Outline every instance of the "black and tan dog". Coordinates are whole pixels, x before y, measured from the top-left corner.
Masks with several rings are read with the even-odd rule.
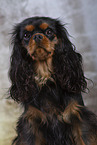
[[[81,92],[86,90],[87,85],[82,68],[82,58],[80,54],[75,51],[75,48],[68,38],[68,32],[60,22],[56,19],[45,17],[33,17],[25,20],[16,26],[13,33],[12,38],[13,50],[11,58],[11,63],[9,75],[11,80],[10,94],[12,98],[16,101],[20,103],[24,106],[24,112],[19,119],[17,126],[17,138],[13,141],[13,145],[97,145],[97,123],[96,116],[92,113],[86,109],[83,102]]]

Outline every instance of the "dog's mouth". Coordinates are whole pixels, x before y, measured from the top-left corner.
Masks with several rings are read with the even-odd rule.
[[[32,59],[34,60],[38,60],[42,61],[46,60],[52,56],[53,55],[53,51],[49,51],[45,48],[40,46],[38,46],[34,51],[32,55]]]
[[[28,48],[27,46],[28,52],[34,61],[46,61],[48,58],[52,57],[52,56],[54,53],[55,48],[55,44],[57,44],[57,40],[56,36],[55,39],[54,37],[52,41],[48,39],[45,35],[41,34],[37,34],[36,36],[36,34],[30,39],[29,43]]]

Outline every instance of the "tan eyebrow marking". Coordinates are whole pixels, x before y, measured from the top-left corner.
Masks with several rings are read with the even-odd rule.
[[[42,23],[40,26],[41,29],[46,30],[44,29],[48,28],[49,25],[46,23]]]
[[[35,27],[32,25],[28,25],[24,28],[28,31],[33,31]]]

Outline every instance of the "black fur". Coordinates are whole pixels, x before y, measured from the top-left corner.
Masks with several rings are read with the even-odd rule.
[[[87,85],[85,77],[83,72],[82,65],[82,58],[80,54],[75,51],[75,47],[70,41],[68,37],[68,32],[61,23],[57,19],[53,19],[46,17],[36,17],[32,18],[28,18],[16,26],[13,33],[12,38],[13,51],[11,58],[11,64],[9,73],[10,79],[12,84],[10,88],[10,96],[16,101],[24,105],[24,112],[21,116],[18,122],[17,127],[17,137],[12,144],[17,145],[73,145],[97,145],[96,140],[97,142],[97,123],[96,116],[87,110],[84,105],[81,93],[86,89]],[[23,38],[23,33],[25,25],[31,24],[36,25],[36,23],[39,25],[44,22],[49,24],[53,30],[57,37],[58,42],[55,46],[55,50],[53,55],[52,62],[54,72],[52,73],[52,77],[54,81],[48,80],[45,85],[40,88],[35,81],[34,63],[35,63],[28,53],[26,48],[24,47],[22,42]],[[62,113],[67,109],[71,102],[77,102],[78,106],[79,104],[78,109],[75,114],[71,111],[67,111],[66,122],[63,118],[59,119]],[[36,117],[31,119],[31,115],[33,116],[33,112],[27,119],[27,116],[25,117],[29,109],[29,106],[33,107],[40,111],[46,117],[46,121],[42,121],[42,118],[38,115],[36,110]],[[38,136],[38,132],[42,133],[41,137],[44,141],[43,143],[39,137],[39,141],[37,144]],[[32,130],[37,126],[37,134]],[[79,134],[80,141],[77,140],[77,135]],[[94,139],[90,138],[94,137]],[[30,122],[29,120],[30,117]]]

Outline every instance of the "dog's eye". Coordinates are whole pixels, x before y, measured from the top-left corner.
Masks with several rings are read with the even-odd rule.
[[[24,38],[23,36],[24,40],[26,40],[26,41],[30,39],[31,35],[31,34],[27,32],[25,33],[24,34]]]
[[[52,30],[51,29],[47,29],[46,31],[46,35],[50,37],[51,36],[54,34]]]

